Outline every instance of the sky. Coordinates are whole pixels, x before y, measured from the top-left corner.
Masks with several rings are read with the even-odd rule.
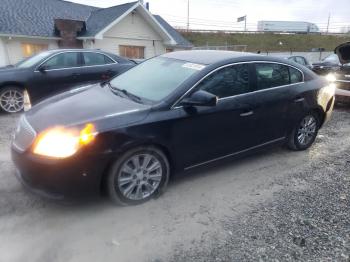
[[[330,31],[335,32],[341,31],[346,27],[350,26],[350,18],[349,14],[350,6],[350,0],[257,0],[190,0],[190,28],[195,29],[230,30],[244,30],[244,22],[237,23],[237,18],[242,16],[247,15],[247,28],[252,31],[256,30],[258,20],[303,21],[312,22],[317,24],[322,31],[326,31],[328,18],[330,14]],[[143,0],[150,3],[150,11],[154,14],[160,14],[173,26],[178,27],[185,28],[187,23],[187,10],[188,0]],[[116,0],[69,0],[72,2],[101,7],[108,7],[134,1]]]

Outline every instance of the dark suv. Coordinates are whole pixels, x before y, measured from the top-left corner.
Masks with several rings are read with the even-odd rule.
[[[98,50],[88,50],[80,49],[64,50],[54,50],[46,51],[26,59],[15,65],[4,68],[0,70],[0,109],[9,113],[21,112],[24,107],[24,99],[34,104],[46,97],[66,90],[75,86],[92,84],[108,80],[113,77],[127,70],[136,65],[135,62],[122,58],[116,55]]]

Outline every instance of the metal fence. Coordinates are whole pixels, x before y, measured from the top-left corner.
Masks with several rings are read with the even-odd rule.
[[[313,52],[309,51],[301,52],[296,52],[292,51],[286,52],[270,51],[272,52],[266,51],[261,51],[260,54],[263,55],[280,57],[297,56],[303,56],[308,59],[309,63],[314,63],[319,61],[323,59],[333,53],[334,52],[324,51],[319,51]],[[193,50],[218,50],[231,51],[246,52],[247,48],[247,45],[226,45],[220,46],[206,45],[204,46],[198,46],[193,48]]]
[[[193,50],[220,50],[231,51],[246,52],[247,48],[247,45],[228,45],[218,46],[204,45],[206,46],[202,46],[194,47]]]

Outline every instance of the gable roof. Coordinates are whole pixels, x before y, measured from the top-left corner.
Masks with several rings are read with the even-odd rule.
[[[98,8],[59,0],[1,0],[0,11],[0,34],[31,36],[44,37],[55,37],[54,30],[54,19],[58,18],[63,19],[68,19],[86,21],[90,15],[92,11],[98,10]]]
[[[160,16],[158,15],[154,15],[155,18],[166,31],[171,35],[173,39],[177,42],[178,46],[185,47],[193,47],[192,43],[191,43],[186,39],[176,30],[169,24]]]
[[[111,7],[110,8],[100,9],[93,11],[88,19],[87,18],[86,25],[87,29],[86,33],[81,36],[87,37],[90,36],[94,36],[98,33],[104,28],[120,17],[138,3],[137,1],[120,5]]]
[[[0,35],[38,37],[44,37],[48,38],[55,37],[54,22],[55,19],[64,19],[84,21],[86,24],[86,31],[82,33],[79,37],[94,37],[104,29],[120,18],[133,8],[138,8],[141,4],[137,1],[107,8],[99,8],[70,2],[61,0],[1,0],[0,11]],[[151,20],[159,27],[162,32],[172,40],[171,43],[182,47],[192,47],[192,44],[185,39],[160,16],[154,16],[147,11],[152,18]]]

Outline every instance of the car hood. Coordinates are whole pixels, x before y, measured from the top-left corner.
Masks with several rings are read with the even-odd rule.
[[[80,126],[89,123],[93,123],[99,132],[100,131],[126,126],[136,122],[142,121],[149,113],[151,106],[137,103],[129,99],[118,96],[112,93],[108,87],[102,87],[98,84],[78,88],[49,98],[38,104],[25,114],[27,120],[36,132],[40,132],[50,127],[59,126]]]
[[[340,65],[334,63],[321,61],[319,62],[314,63],[311,65],[315,66],[319,66],[332,67],[336,67]]]
[[[336,47],[334,51],[338,56],[340,61],[342,65],[350,63],[350,42],[346,42]]]
[[[24,71],[27,71],[28,69],[29,68],[24,68],[8,67],[0,67],[0,75],[11,75],[20,73]]]

